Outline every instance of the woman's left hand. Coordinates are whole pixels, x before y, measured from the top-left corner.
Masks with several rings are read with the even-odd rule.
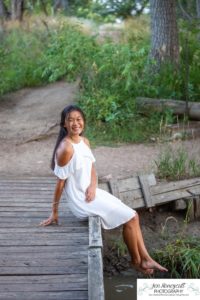
[[[96,193],[96,187],[92,185],[89,185],[89,186],[86,191],[85,196],[86,194],[86,202],[92,202],[90,201],[94,200]]]

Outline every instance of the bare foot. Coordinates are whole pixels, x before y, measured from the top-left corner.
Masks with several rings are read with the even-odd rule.
[[[150,268],[145,268],[145,269],[142,267],[140,266],[142,265],[131,263],[132,267],[135,267],[133,268],[137,270],[137,271],[142,273],[146,275],[152,275],[154,273],[154,269]]]
[[[168,268],[167,270],[166,268],[162,266],[158,263],[152,259],[150,261],[150,259],[148,260],[143,260],[141,263],[141,267],[146,270],[151,269],[157,270],[163,272],[168,272]]]

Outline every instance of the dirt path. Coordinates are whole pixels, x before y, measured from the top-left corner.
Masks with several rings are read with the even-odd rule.
[[[64,82],[60,82],[44,87],[29,89],[23,89],[17,92],[7,95],[0,103],[0,124],[1,128],[0,137],[1,141],[0,156],[0,173],[3,175],[13,175],[17,176],[22,175],[50,175],[49,163],[59,126],[60,111],[68,104],[74,102],[78,89],[78,84],[68,84]],[[114,176],[118,176],[131,173],[144,172],[151,168],[150,164],[156,157],[158,153],[157,147],[153,145],[125,145],[114,148],[104,146],[93,149],[94,153],[97,158],[97,167],[99,175],[103,176],[110,173]]]

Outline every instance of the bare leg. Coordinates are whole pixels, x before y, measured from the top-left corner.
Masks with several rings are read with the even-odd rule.
[[[127,246],[131,256],[133,265],[137,268],[139,262],[139,266],[142,271],[147,270],[147,272],[143,272],[143,273],[148,274],[152,274],[152,269],[156,269],[160,271],[167,271],[167,269],[163,267],[151,258],[145,246],[142,234],[140,227],[138,214],[135,214],[137,215],[124,225],[123,232],[124,240]]]
[[[138,238],[137,231],[135,230],[133,230],[133,226],[136,228],[134,225],[135,221],[132,221],[136,218],[132,219],[123,226],[123,237],[128,249],[131,256],[132,266],[133,264],[134,268],[141,272],[145,274],[152,274],[154,270],[150,269],[146,268],[146,269],[141,268],[141,262],[142,264],[141,256],[139,252],[138,242]]]

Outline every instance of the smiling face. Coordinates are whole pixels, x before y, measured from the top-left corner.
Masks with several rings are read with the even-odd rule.
[[[82,114],[78,111],[72,111],[66,116],[65,123],[64,127],[67,129],[68,134],[70,137],[75,136],[81,135],[84,129],[84,120]]]

